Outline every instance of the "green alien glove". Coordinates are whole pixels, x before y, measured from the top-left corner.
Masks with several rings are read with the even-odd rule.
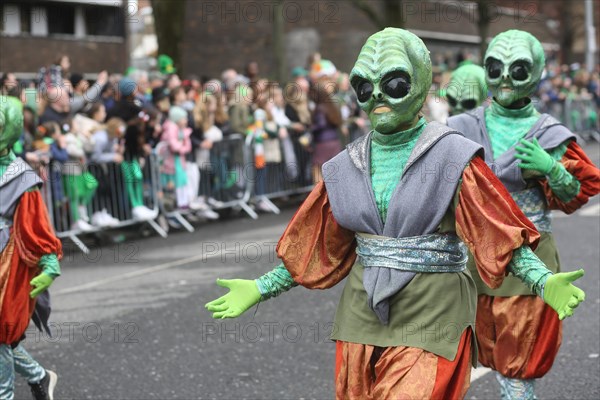
[[[261,300],[261,296],[255,280],[244,280],[240,279],[228,280],[217,279],[217,284],[222,287],[229,288],[229,292],[223,296],[206,304],[205,307],[208,311],[213,312],[213,318],[217,319],[232,318],[238,317]]]
[[[560,320],[573,315],[574,310],[585,298],[585,292],[571,283],[580,278],[584,275],[584,269],[579,269],[581,270],[565,273],[558,273],[551,276],[546,280],[544,287],[543,298],[544,302],[552,307],[558,314]]]
[[[51,286],[54,280],[55,279],[43,272],[37,276],[30,281],[30,285],[35,288],[30,292],[31,299],[36,297]]]
[[[523,147],[515,147],[516,152],[515,157],[523,161],[518,166],[522,168],[537,171],[546,176],[551,171],[555,161],[539,144],[536,138],[535,138],[530,142],[524,139],[519,141]]]

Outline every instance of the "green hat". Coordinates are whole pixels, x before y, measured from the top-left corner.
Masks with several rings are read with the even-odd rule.
[[[308,71],[305,69],[301,67],[296,67],[292,70],[291,74],[293,78],[300,77],[304,77],[308,76]]]
[[[173,65],[174,63],[172,58],[167,55],[161,54],[163,55],[159,55],[158,60],[158,68],[161,73],[166,75],[176,73],[176,70]]]

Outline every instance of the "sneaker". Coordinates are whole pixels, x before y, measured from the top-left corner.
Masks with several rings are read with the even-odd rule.
[[[88,211],[87,206],[83,205],[79,205],[78,208],[80,219],[84,220],[85,222],[89,222],[90,220],[88,215]]]
[[[98,211],[93,214],[91,220],[92,224],[98,227],[104,227],[108,226],[108,224],[106,220],[106,214],[102,211]]]
[[[53,392],[57,382],[58,377],[56,373],[46,369],[46,373],[43,379],[39,382],[34,384],[30,383],[29,384],[32,394],[35,400],[54,400]]]
[[[198,199],[190,203],[189,208],[195,211],[202,211],[207,210],[210,208],[209,207],[204,200],[200,199]]]
[[[107,226],[114,227],[118,226],[120,224],[120,220],[116,218],[115,218],[110,214],[108,213],[106,209],[103,209],[102,212],[104,221]]]
[[[72,224],[72,230],[75,230],[85,232],[89,232],[94,230],[94,227],[88,223],[81,219]]]
[[[206,208],[208,209],[198,211],[197,214],[197,215],[205,218],[209,220],[218,220],[220,217],[218,213],[209,208]]]
[[[132,214],[134,219],[141,221],[147,220],[151,220],[156,218],[158,214],[158,212],[154,210],[150,210],[150,209],[144,206],[137,206],[132,209]]]

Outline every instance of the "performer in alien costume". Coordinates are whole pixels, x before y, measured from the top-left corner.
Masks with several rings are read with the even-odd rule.
[[[230,289],[229,293],[205,305],[215,318],[234,318],[259,302],[274,297],[296,285],[312,289],[327,289],[348,278],[335,316],[336,364],[336,399],[426,398],[447,399],[463,398],[468,386],[474,352],[472,348],[476,300],[476,287],[466,267],[467,255],[463,240],[475,255],[482,279],[492,287],[499,287],[508,271],[516,275],[564,316],[570,315],[585,294],[570,283],[584,273],[553,275],[528,247],[537,245],[539,235],[480,157],[480,146],[441,124],[427,123],[419,113],[431,84],[431,63],[428,50],[418,37],[405,30],[388,28],[371,36],[362,48],[350,77],[362,109],[369,115],[374,131],[350,144],[344,151],[323,166],[324,182],[318,183],[291,221],[278,244],[277,253],[283,263],[257,280],[218,280],[217,284]],[[492,254],[487,251],[492,242],[499,252]]]
[[[543,50],[539,41],[528,32],[510,30],[496,36],[489,45],[485,57],[486,80],[494,99],[488,108],[481,107],[467,113],[450,118],[447,125],[464,133],[466,137],[484,146],[486,161],[508,190],[521,209],[542,235],[535,253],[554,273],[560,271],[559,257],[552,233],[550,209],[558,209],[570,214],[579,208],[600,191],[600,173],[576,142],[574,134],[551,115],[537,113],[530,99],[539,82],[545,62]],[[534,399],[534,379],[544,376],[551,367],[561,342],[562,326],[554,310],[538,298],[535,291],[511,277],[507,277],[499,288],[490,288],[475,275],[479,295],[477,313],[477,336],[480,362],[496,371],[503,399]],[[468,263],[471,271],[477,271],[476,258]]]
[[[446,90],[446,98],[450,107],[450,115],[456,115],[471,110],[481,105],[487,98],[488,89],[485,80],[485,69],[475,64],[466,64],[456,69],[452,74]]]
[[[55,236],[49,220],[47,210],[38,187],[42,181],[22,159],[16,157],[11,149],[23,130],[23,111],[21,102],[17,98],[0,96],[0,311],[0,399],[11,400],[14,396],[15,371],[27,379],[35,399],[51,399],[53,388],[56,382],[56,374],[43,368],[28,354],[20,343],[29,324],[36,302],[35,298],[47,289],[60,273],[59,259],[62,255],[61,243]]]

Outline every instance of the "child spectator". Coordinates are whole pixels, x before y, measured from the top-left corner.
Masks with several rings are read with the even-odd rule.
[[[144,189],[143,170],[145,166],[146,158],[150,154],[150,149],[145,142],[145,138],[146,124],[150,118],[146,114],[130,122],[125,131],[124,142],[124,160],[121,165],[122,171],[125,181],[128,198],[131,205],[131,210],[133,218],[137,220],[152,220],[157,217],[158,212],[150,209],[144,205],[143,196]]]
[[[97,226],[104,227],[113,227],[119,225],[119,220],[111,215],[107,210],[113,203],[114,182],[111,182],[109,168],[114,167],[107,164],[111,163],[120,164],[123,160],[123,156],[118,142],[124,133],[125,127],[124,121],[119,118],[113,118],[109,119],[105,126],[103,122],[106,117],[105,106],[101,103],[94,103],[88,113],[88,116],[97,124],[93,131],[92,137],[93,143],[93,150],[90,155],[90,161],[89,170],[99,183],[94,204],[93,204],[95,211],[92,217],[92,223]]]
[[[161,178],[164,187],[176,190],[176,199],[178,208],[185,208],[190,206],[190,199],[191,195],[185,170],[185,160],[186,156],[192,149],[190,135],[191,137],[191,128],[188,127],[188,114],[182,107],[174,106],[169,110],[169,115],[163,126],[162,141],[167,144],[167,151],[165,152],[162,165]]]

